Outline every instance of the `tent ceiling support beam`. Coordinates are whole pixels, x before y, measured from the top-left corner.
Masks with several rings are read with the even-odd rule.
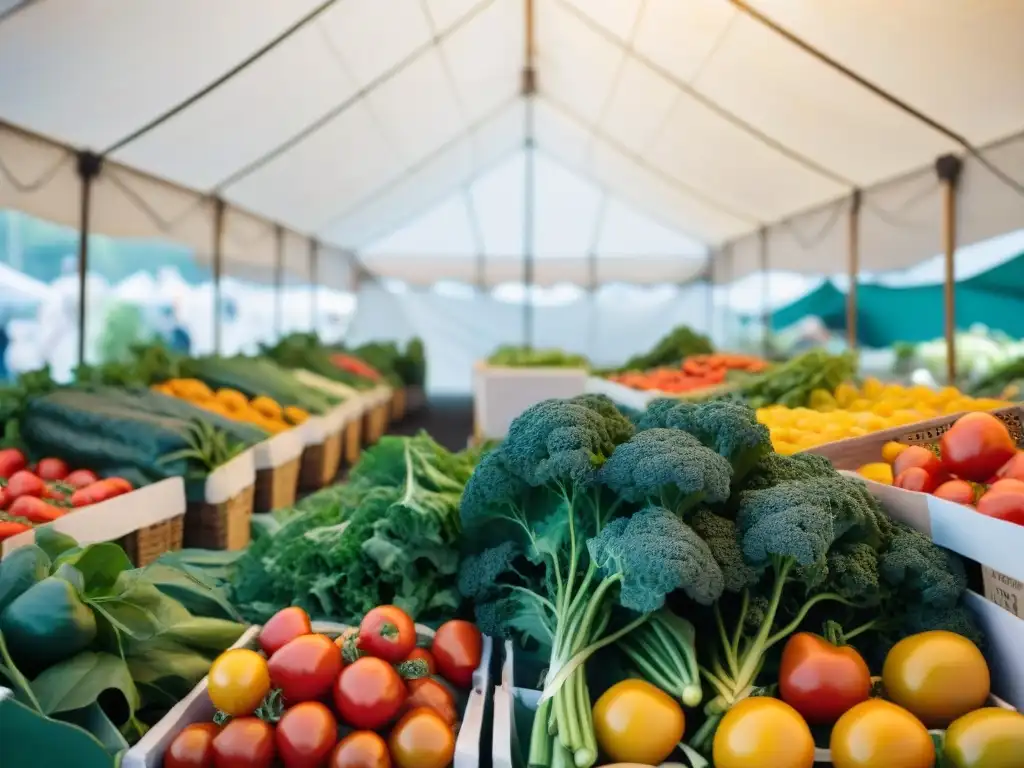
[[[971,155],[1004,183],[1024,197],[1024,185],[1011,177],[982,154],[967,138],[935,119],[927,115],[883,88],[847,67],[810,43],[750,6],[746,0],[728,0],[731,4],[743,13],[834,70],[890,104],[954,142],[960,145]]]
[[[956,290],[955,257],[957,242],[956,218],[957,212],[957,195],[963,164],[961,159],[954,155],[943,155],[936,160],[936,172],[941,184],[942,196],[942,241],[945,260],[945,276],[944,289],[947,378],[948,385],[955,386],[957,369],[956,352],[956,315],[955,294]]]
[[[282,334],[283,320],[283,299],[282,292],[284,279],[284,254],[285,232],[284,227],[278,224],[274,229],[275,244],[274,265],[274,329],[275,337],[279,338]]]
[[[337,0],[325,0],[304,16],[284,30],[270,41],[226,72],[199,90],[108,147],[102,154],[109,155],[123,148],[187,109],[240,73],[284,42],[301,29],[316,19],[339,1]]]
[[[482,0],[429,41],[417,47],[406,56],[387,70],[376,77],[362,88],[280,143],[227,177],[215,186],[216,190],[222,191],[254,173],[318,132],[348,110],[409,67],[423,56],[441,45],[444,41],[463,28],[494,4],[497,0]]]
[[[23,0],[20,2],[0,13],[0,24],[4,23],[15,16],[19,13],[26,10],[30,7],[40,3],[44,0]]]
[[[860,217],[862,198],[860,189],[853,191],[848,217],[848,286],[846,299],[847,339],[849,349],[855,351],[858,347],[858,288],[860,265]]]
[[[551,96],[542,92],[542,97],[545,103],[607,145],[639,168],[649,173],[687,197],[694,199],[753,227],[761,226],[763,222],[758,216],[750,212],[737,210],[727,204],[709,196],[698,188],[689,185],[662,169],[653,165],[617,140],[605,133],[599,128],[589,124],[569,107]]]
[[[78,336],[77,361],[79,365],[85,365],[86,359],[87,287],[92,189],[92,183],[99,175],[102,169],[102,158],[91,152],[83,151],[78,153],[76,170],[80,181],[80,208],[78,250]]]
[[[761,143],[807,169],[835,183],[852,188],[856,184],[837,172],[826,167],[778,140],[772,137],[719,104],[697,89],[671,72],[637,51],[631,43],[627,43],[588,16],[575,5],[565,0],[556,0],[560,6],[607,42],[620,49],[626,58],[631,58],[671,84],[679,92],[691,97],[705,108],[749,135]]]
[[[336,222],[342,221],[367,206],[383,197],[424,169],[465,140],[472,138],[480,129],[490,121],[498,117],[519,101],[520,96],[514,96],[500,104],[471,125],[467,129],[445,142],[417,161],[406,167],[404,171],[382,184],[340,213],[333,216],[316,229],[321,232]],[[473,177],[466,182],[470,182],[492,166],[487,166],[482,169],[477,169]],[[438,199],[445,197],[450,194],[450,190],[444,192]],[[391,232],[383,232],[376,236],[385,236]],[[402,222],[399,227],[408,222]],[[503,156],[502,161],[508,158]]]
[[[226,207],[224,200],[219,198],[214,198],[212,276],[214,320],[214,354],[220,355],[222,347],[222,315],[223,309],[222,292],[224,222]]]

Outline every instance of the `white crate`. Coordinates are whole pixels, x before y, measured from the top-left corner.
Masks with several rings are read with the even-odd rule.
[[[144,735],[125,755],[120,768],[160,768],[164,754],[173,740],[184,728],[193,723],[210,721],[215,713],[207,692],[207,678],[204,677],[196,687]],[[481,742],[486,700],[490,693],[490,669],[493,652],[493,642],[485,636],[481,664],[474,673],[472,687],[469,693],[466,707],[462,714],[461,725],[456,742],[453,768],[478,768],[480,762]],[[248,629],[232,647],[257,648],[260,626],[253,626]],[[313,622],[313,631],[337,637],[349,628],[345,625],[328,622]],[[434,631],[422,625],[416,625],[417,633],[421,638],[433,638]]]
[[[478,364],[474,371],[474,412],[475,432],[478,437],[486,439],[499,439],[505,436],[512,421],[530,406],[550,398],[571,398],[585,393],[588,374],[584,369],[550,368],[524,368],[498,367]]]

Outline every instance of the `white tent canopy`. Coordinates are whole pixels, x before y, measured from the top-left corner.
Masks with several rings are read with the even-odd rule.
[[[524,0],[140,0],[113,4],[103,0],[4,0],[0,6],[0,196],[0,204],[77,228],[82,200],[74,150],[87,149],[106,157],[90,198],[90,230],[116,236],[159,237],[190,245],[204,259],[215,250],[216,197],[226,202],[220,247],[225,261],[244,270],[273,271],[280,243],[287,272],[309,279],[309,237],[321,242],[316,279],[331,288],[351,285],[354,254],[373,271],[418,283],[477,280],[476,258],[486,256],[486,284],[519,278],[518,253],[481,252],[477,241],[430,255],[380,247],[405,225],[470,188],[527,146],[695,245],[676,254],[597,252],[600,279],[650,282],[691,278],[694,256],[713,251],[715,280],[725,283],[763,268],[818,274],[844,271],[847,250],[845,218],[853,190],[862,189],[861,266],[866,272],[908,267],[940,251],[942,200],[933,162],[945,152],[965,156],[957,216],[961,243],[980,241],[1019,227],[1024,216],[1024,3],[1014,0],[747,0],[534,0],[536,98],[520,95],[525,45]],[[538,255],[537,281],[587,283],[592,275],[584,253]],[[599,236],[585,245],[601,251]],[[279,240],[274,222],[288,229]]]

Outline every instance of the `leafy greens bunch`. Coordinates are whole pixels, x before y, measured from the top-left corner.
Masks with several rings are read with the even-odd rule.
[[[423,433],[410,438],[387,436],[364,453],[345,484],[329,487],[306,498],[293,509],[276,512],[249,548],[235,562],[230,576],[232,597],[245,617],[262,622],[282,608],[293,605],[304,608],[312,617],[355,622],[370,609],[381,604],[396,604],[420,620],[448,616],[461,604],[454,586],[459,562],[459,500],[478,457],[472,452],[452,454]]]
[[[637,673],[693,707],[705,700],[705,723],[689,744],[706,753],[720,718],[732,706],[758,691],[759,679],[772,654],[794,632],[840,615],[848,637],[883,645],[920,630],[939,628],[975,633],[959,602],[966,585],[962,563],[921,535],[889,519],[862,483],[839,474],[825,458],[808,455],[785,457],[772,452],[768,433],[748,407],[725,401],[696,404],[662,399],[629,421],[606,398],[591,395],[543,402],[525,411],[512,425],[505,441],[483,459],[466,486],[461,512],[466,548],[458,588],[475,603],[480,628],[497,635],[524,637],[551,651],[530,748],[529,764],[589,768],[597,758],[584,662],[599,649],[614,644]]]

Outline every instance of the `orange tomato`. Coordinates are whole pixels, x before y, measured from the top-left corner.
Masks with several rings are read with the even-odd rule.
[[[936,758],[935,748],[930,735],[924,725],[908,711],[886,700],[874,699],[859,704],[842,716],[833,728],[830,741],[832,764],[835,768],[924,768],[933,768]]]

